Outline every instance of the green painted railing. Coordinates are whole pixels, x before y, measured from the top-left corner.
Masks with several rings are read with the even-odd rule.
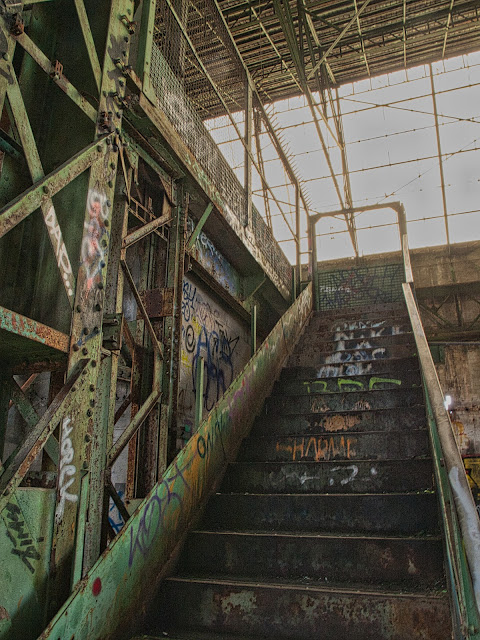
[[[155,594],[159,583],[168,573],[188,531],[199,518],[209,496],[219,485],[228,462],[234,460],[242,440],[248,433],[255,418],[300,335],[312,309],[312,288],[310,284],[284,315],[196,432],[166,471],[163,478],[142,502],[122,530],[85,577],[77,584],[69,598],[39,638],[87,640],[124,637],[127,630],[134,630]]]
[[[447,578],[449,583],[452,608],[453,627],[455,640],[480,640],[480,522],[447,410],[444,405],[443,394],[422,324],[413,286],[413,273],[411,267],[406,233],[402,239],[406,282],[403,286],[406,303],[411,322],[422,372],[427,408],[427,414],[435,476],[435,482],[440,509],[445,545]]]

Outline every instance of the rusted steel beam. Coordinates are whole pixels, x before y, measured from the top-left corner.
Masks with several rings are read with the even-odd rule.
[[[97,122],[97,111],[73,85],[68,80],[63,74],[63,69],[58,69],[28,36],[24,31],[21,35],[16,36],[16,40],[42,69],[46,73],[50,76],[57,85],[93,122]]]
[[[59,331],[27,317],[0,306],[0,333],[5,332],[40,343],[64,353],[68,352],[69,344],[69,336]]]
[[[74,397],[78,391],[77,386],[82,386],[83,381],[79,380],[89,360],[83,359],[75,371],[35,426],[30,432],[9,467],[3,474],[0,480],[0,513],[8,503],[10,494],[19,486],[28,470],[38,454],[45,446],[48,439],[71,404]]]
[[[18,411],[27,424],[30,429],[34,429],[40,419],[36,411],[25,394],[23,388],[19,386],[13,378],[10,383],[10,387],[12,396],[12,401],[15,405]],[[45,450],[48,455],[54,464],[58,466],[59,458],[59,444],[57,439],[52,434],[45,444]],[[31,376],[30,378],[37,376]]]
[[[171,221],[171,216],[169,211],[166,215],[163,215],[155,219],[136,230],[130,233],[124,238],[123,243],[123,248],[127,248],[135,243],[140,240],[146,237],[156,229],[166,224]]]
[[[107,134],[78,153],[54,171],[38,181],[0,211],[0,238],[37,209],[48,202],[52,196],[57,193],[89,167],[104,154]]]
[[[158,351],[154,361],[154,368],[152,388],[152,392],[141,406],[130,423],[107,454],[107,465],[112,466],[125,447],[141,426],[155,405],[159,400],[161,395],[162,362]]]

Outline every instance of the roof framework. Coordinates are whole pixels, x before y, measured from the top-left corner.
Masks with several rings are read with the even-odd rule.
[[[231,34],[265,102],[286,98],[300,93],[291,46],[279,15],[278,4],[282,5],[290,21],[289,32],[297,41],[303,60],[306,76],[311,90],[318,90],[315,70],[325,66],[326,72],[320,74],[324,88],[331,87],[477,50],[480,46],[480,3],[476,0],[320,0],[283,0],[278,3],[267,0],[219,0],[218,4]],[[190,38],[204,59],[213,78],[228,75],[234,82],[236,70],[225,58],[225,40],[209,28],[207,15],[203,10],[204,3],[193,0],[185,16]],[[225,112],[205,78],[187,52],[183,73],[187,91],[203,112],[206,118]],[[235,87],[233,83],[230,87],[232,99],[240,105],[244,102],[241,87]],[[302,28],[302,15],[311,29]]]

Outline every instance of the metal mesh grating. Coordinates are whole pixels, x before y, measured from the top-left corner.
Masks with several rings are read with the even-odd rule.
[[[369,267],[362,267],[319,273],[319,299],[320,309],[325,310],[355,306],[367,306],[373,304],[391,303],[403,301],[402,284],[404,277],[403,264],[398,264]]]
[[[214,184],[227,208],[245,225],[247,221],[246,216],[246,199],[244,189],[204,125],[199,115],[188,98],[181,81],[173,72],[159,48],[155,44],[152,51],[151,72],[151,80],[161,108],[165,113],[175,129],[195,157],[210,180]],[[256,241],[263,254],[289,291],[291,286],[291,266],[258,211],[254,207],[253,214],[253,230]]]

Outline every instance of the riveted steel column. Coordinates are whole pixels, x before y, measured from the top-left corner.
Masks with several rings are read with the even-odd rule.
[[[99,373],[104,368],[102,362],[102,325],[105,301],[106,272],[111,234],[112,209],[119,142],[112,133],[111,143],[106,152],[91,168],[86,203],[80,258],[71,330],[70,351],[67,378],[81,358],[90,358],[90,364],[84,371],[83,393],[77,393],[61,423],[60,436],[60,462],[58,475],[54,533],[51,558],[53,583],[50,598],[51,609],[55,610],[69,593],[71,583],[81,477],[84,472],[89,475],[90,493],[89,497],[88,536],[90,541],[101,530],[101,511],[97,506],[103,498],[103,483],[105,436],[108,427],[105,404],[110,394],[96,391],[100,382]],[[124,96],[125,84],[118,63],[127,64],[130,38],[129,32],[121,17],[134,9],[133,0],[111,0],[102,75],[97,136],[104,133],[106,119],[112,132],[119,131],[121,123],[120,102]],[[95,543],[88,553],[87,566],[99,551]],[[77,558],[81,556],[82,539],[77,541]],[[105,370],[101,375],[105,382]]]

